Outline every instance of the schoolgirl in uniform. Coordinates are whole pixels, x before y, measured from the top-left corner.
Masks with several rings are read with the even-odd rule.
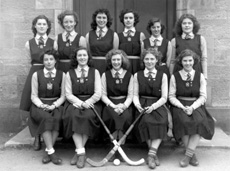
[[[51,30],[51,23],[49,19],[44,15],[40,15],[33,19],[32,24],[32,29],[34,36],[35,37],[26,42],[25,47],[26,51],[26,55],[29,60],[31,63],[31,67],[24,86],[22,93],[20,105],[20,109],[24,111],[30,111],[30,108],[32,104],[31,99],[31,80],[33,73],[41,69],[43,69],[44,65],[43,66],[43,61],[40,60],[42,55],[46,50],[51,49],[53,48],[54,44],[54,40],[48,37],[49,34]],[[33,147],[36,151],[41,149],[41,144],[40,137],[41,136],[37,135],[34,142]]]
[[[128,70],[133,74],[140,70],[140,61],[141,49],[141,45],[143,41],[145,38],[145,36],[143,32],[137,31],[135,27],[139,21],[139,14],[134,11],[130,9],[124,9],[126,10],[122,10],[119,17],[120,18],[120,22],[124,25],[124,31],[118,34],[119,40],[119,49],[123,50],[128,56],[128,58],[130,62],[130,66]]]
[[[93,139],[98,135],[99,131],[100,125],[99,121],[91,108],[95,108],[100,114],[101,108],[97,102],[101,99],[101,82],[100,75],[97,69],[91,67],[91,57],[89,53],[86,48],[80,46],[74,53],[71,64],[73,68],[66,73],[65,89],[67,101],[64,107],[63,121],[64,137],[68,138],[72,137],[76,148],[75,150],[75,154],[71,161],[71,165],[75,165],[79,168],[83,168],[85,165],[86,156],[85,145],[88,139]]]
[[[91,54],[92,54],[93,62],[94,67],[99,71],[101,75],[106,71],[106,60],[105,55],[112,49],[118,49],[118,45],[119,41],[117,33],[114,32],[110,27],[112,24],[112,19],[110,14],[108,10],[106,9],[98,9],[93,13],[91,26],[92,30],[88,33],[87,32],[86,37],[87,45],[89,49]]]
[[[77,13],[73,11],[65,10],[67,11],[65,11],[58,15],[58,21],[64,30],[64,32],[60,34],[56,37],[55,44],[55,49],[58,50],[59,55],[60,59],[58,64],[57,69],[61,70],[66,73],[70,68],[71,64],[71,62],[70,55],[79,47],[86,47],[86,42],[85,38],[75,31],[79,21]]]
[[[44,68],[34,73],[32,77],[32,89],[31,96],[32,104],[30,113],[29,124],[29,128],[32,136],[41,135],[43,137],[46,147],[45,151],[48,152],[42,160],[44,164],[48,163],[51,161],[55,164],[61,164],[62,161],[56,154],[54,147],[55,142],[59,134],[59,130],[61,126],[61,120],[63,109],[62,105],[65,101],[64,86],[65,74],[61,71],[55,69],[55,65],[57,61],[57,52],[54,50],[47,50],[41,57],[41,62],[43,60]]]

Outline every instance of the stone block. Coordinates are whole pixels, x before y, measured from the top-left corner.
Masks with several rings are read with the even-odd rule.
[[[16,10],[10,7],[8,8],[1,8],[1,12],[0,21],[4,21],[8,23],[23,22],[24,20],[24,15],[25,11],[24,13],[23,9],[18,9]]]
[[[36,8],[37,9],[62,9],[63,7],[63,2],[65,1],[59,0],[35,0]]]
[[[195,0],[196,1],[192,0],[188,0],[187,2],[187,6],[191,9],[207,9],[211,10],[209,9],[214,9],[216,8],[215,5],[216,0],[197,0],[199,1]]]
[[[13,37],[14,29],[13,24],[5,22],[1,22],[0,33],[1,34],[0,39],[0,46],[3,48],[13,48],[14,36]]]
[[[228,19],[228,14],[226,10],[210,9],[197,9],[196,11],[196,15],[198,19],[213,20],[222,19],[220,20],[227,19]]]
[[[207,36],[205,37],[207,44],[207,54],[208,60],[207,58],[208,67],[209,65],[214,63],[214,38]]]
[[[230,6],[230,1],[228,0],[216,0],[215,3],[215,7],[216,9],[220,9],[225,10],[223,9],[229,10]]]
[[[27,75],[28,73],[28,68],[26,68],[22,65],[15,63],[11,64],[5,64],[5,73],[7,73],[7,76],[12,75],[16,75],[14,76],[21,75]]]
[[[6,9],[10,9],[19,10],[24,9],[22,10],[34,9],[35,7],[35,1],[27,0],[19,0],[21,1],[13,0],[1,0],[1,8]]]
[[[57,20],[58,15],[63,11],[61,10],[55,10],[54,13],[54,25],[55,35],[59,35],[58,34],[63,32],[63,28],[61,26],[58,22],[58,18]]]
[[[25,19],[26,22],[31,24],[30,28],[31,28],[33,19],[39,15],[44,15],[48,18],[49,18],[50,21],[53,22],[54,18],[53,10],[47,9],[38,9],[36,10],[28,10],[24,12],[26,12]]]

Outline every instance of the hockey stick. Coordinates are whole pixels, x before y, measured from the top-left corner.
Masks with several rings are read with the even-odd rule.
[[[138,161],[134,161],[130,160],[124,152],[122,148],[120,147],[121,143],[125,140],[127,136],[131,131],[136,123],[143,115],[145,111],[144,109],[131,125],[129,128],[118,142],[117,141],[112,135],[102,119],[101,118],[97,112],[93,107],[92,109],[102,124],[107,133],[108,133],[110,138],[114,145],[113,149],[111,149],[109,153],[108,153],[104,159],[98,162],[92,160],[88,158],[86,160],[90,165],[96,167],[100,167],[106,164],[109,160],[115,153],[118,150],[123,159],[130,165],[140,165],[144,163],[146,161],[143,158]]]

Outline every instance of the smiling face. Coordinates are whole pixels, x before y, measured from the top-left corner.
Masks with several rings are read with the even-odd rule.
[[[88,62],[89,56],[88,58],[88,54],[86,50],[82,49],[83,50],[80,50],[77,52],[76,59],[78,63],[79,66],[82,67],[86,66]]]
[[[99,28],[103,28],[107,26],[106,25],[108,21],[107,15],[104,13],[98,13],[96,17],[96,21],[97,25]]]
[[[56,60],[53,55],[51,55],[45,54],[43,59],[43,63],[46,69],[50,71],[54,69],[56,62]]]
[[[143,63],[144,61],[145,69],[146,67],[149,71],[150,70],[154,69],[156,64],[158,60],[157,59],[153,54],[149,53],[147,53],[144,58]]]
[[[122,59],[121,54],[115,54],[117,55],[113,55],[111,59],[111,62],[113,69],[117,71],[121,69],[122,63]]]
[[[37,32],[39,35],[43,35],[46,34],[46,33],[48,29],[48,25],[46,20],[44,19],[38,19],[34,27],[36,28]]]
[[[160,22],[156,22],[152,25],[154,26],[151,26],[151,29],[150,27],[152,35],[155,37],[157,37],[161,35],[161,23]]]
[[[191,19],[187,18],[185,18],[182,22],[181,24],[182,30],[185,34],[188,34],[194,31],[193,30],[194,25]]]
[[[187,56],[183,57],[181,62],[183,67],[186,72],[188,72],[192,71],[194,63],[194,58],[191,56]]]
[[[74,20],[74,16],[72,15],[66,15],[63,20],[63,26],[66,31],[69,32],[73,31],[75,29],[76,21]]]
[[[133,27],[134,25],[135,17],[134,19],[134,14],[130,12],[131,13],[126,13],[124,16],[124,24],[127,29],[128,27],[128,29]]]

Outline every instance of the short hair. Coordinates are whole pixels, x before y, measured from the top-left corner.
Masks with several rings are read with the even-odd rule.
[[[182,68],[183,66],[182,65],[182,61],[184,57],[188,56],[192,56],[194,60],[194,65],[198,63],[200,60],[198,55],[193,51],[189,49],[186,49],[182,51],[181,52],[176,59],[176,61]]]
[[[144,62],[144,58],[145,58],[147,54],[151,54],[156,57],[157,61],[158,61],[156,65],[159,65],[160,62],[162,57],[162,53],[155,48],[149,47],[151,48],[144,49],[141,55],[141,64],[140,62],[141,69],[144,69],[145,67]]]
[[[35,24],[36,25],[38,20],[41,19],[42,19],[46,20],[48,27],[47,31],[46,32],[46,33],[48,36],[51,30],[51,21],[44,15],[40,15],[36,17],[35,17],[32,22],[32,27],[31,28],[34,35],[34,37],[35,37],[37,33],[37,29],[35,28]]]
[[[69,68],[73,69],[77,68],[78,64],[78,62],[76,58],[77,57],[77,53],[81,50],[85,50],[87,52],[88,56],[88,62],[87,63],[89,67],[92,66],[92,57],[90,53],[87,48],[83,47],[79,46],[81,47],[79,47],[73,51],[74,52],[70,55],[71,63],[71,67]]]
[[[112,19],[110,14],[108,10],[109,9],[107,9],[102,8],[97,10],[92,14],[92,18],[91,27],[93,30],[96,30],[97,27],[96,18],[98,14],[105,14],[107,17],[107,24],[106,25],[109,29],[112,24]]]
[[[114,55],[120,55],[122,60],[122,64],[121,67],[126,70],[129,68],[130,63],[126,53],[122,50],[117,49],[113,49],[109,51],[106,55],[107,70],[111,69],[113,68],[111,60]]]
[[[43,62],[45,54],[46,55],[52,55],[55,59],[57,62],[59,60],[59,56],[57,51],[55,49],[51,48],[52,49],[48,49],[45,51],[44,52],[41,56],[40,59],[41,62]]]
[[[139,14],[133,10],[131,9],[125,9],[121,11],[119,16],[120,20],[120,22],[124,25],[125,25],[124,22],[124,15],[128,13],[133,13],[134,17],[134,26],[136,26],[136,25],[139,21]]]
[[[195,16],[191,14],[184,14],[177,20],[174,30],[177,36],[178,34],[178,36],[182,35],[183,31],[182,30],[182,26],[181,26],[184,19],[188,18],[189,19],[193,22],[193,33],[196,34],[197,34],[200,28],[200,24]]]
[[[158,18],[154,17],[150,19],[147,25],[146,29],[150,35],[152,35],[151,28],[156,22],[159,22],[161,26],[161,32],[160,32],[162,35],[165,29],[165,26],[163,25],[161,20]]]
[[[73,16],[76,23],[75,27],[75,31],[78,24],[79,20],[78,14],[76,12],[68,10],[66,10],[64,11],[60,14],[58,15],[57,20],[58,18],[58,23],[63,27],[61,28],[65,29],[63,23],[63,19],[64,21],[65,16],[69,16],[69,15]]]

